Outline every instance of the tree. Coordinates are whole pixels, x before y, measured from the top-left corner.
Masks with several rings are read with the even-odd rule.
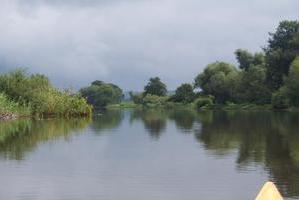
[[[259,104],[263,104],[270,103],[271,99],[271,93],[266,84],[266,70],[264,66],[256,65],[252,65],[246,70],[248,71],[242,71],[240,74],[240,80],[237,87],[238,87],[235,99],[240,102],[254,103]]]
[[[264,54],[262,53],[257,53],[253,54],[249,52],[246,50],[241,49],[237,49],[235,52],[235,55],[237,60],[239,64],[239,68],[244,70],[247,71],[251,65],[264,65],[265,61]]]
[[[166,85],[162,82],[161,81],[159,77],[154,77],[156,78],[150,78],[149,82],[148,83],[144,88],[144,95],[150,94],[151,95],[161,96],[165,96],[167,92],[167,90]]]
[[[101,81],[95,81],[91,83],[91,86],[84,88],[83,87],[80,91],[81,95],[87,99],[88,103],[92,104],[95,108],[101,108],[113,103],[118,103],[121,101],[123,94],[122,90],[117,86],[113,84],[107,83],[105,83]]]
[[[292,63],[290,67],[290,69],[288,77],[285,78],[285,86],[282,87],[286,87],[287,93],[290,100],[290,103],[295,106],[299,106],[299,56],[297,56],[295,60]]]
[[[270,38],[268,41],[268,46],[264,50],[266,54],[267,79],[268,86],[273,90],[276,90],[283,85],[283,77],[287,75],[289,71],[290,65],[299,53],[299,21],[281,21],[275,33],[270,33]]]
[[[224,62],[217,62],[210,64],[204,69],[203,73],[199,74],[195,79],[195,87],[197,88],[201,88],[204,94],[211,95],[215,97],[216,102],[221,103],[223,103],[227,101],[232,100],[236,86],[237,78],[238,80],[239,73],[236,68],[232,65]]]
[[[176,89],[175,93],[172,98],[174,100],[172,101],[179,102],[188,103],[192,102],[195,98],[195,95],[193,87],[191,84],[184,83]]]

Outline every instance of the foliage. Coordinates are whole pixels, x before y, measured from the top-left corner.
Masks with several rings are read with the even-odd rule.
[[[135,94],[132,92],[128,93],[130,94],[130,97],[132,101],[136,104],[142,104],[143,98],[143,94]]]
[[[281,21],[275,33],[270,33],[270,38],[268,41],[268,45],[265,49],[266,56],[267,78],[268,86],[273,90],[277,89],[283,85],[283,77],[288,75],[290,65],[293,61],[295,57],[299,54],[299,21]]]
[[[285,78],[285,85],[288,95],[291,104],[295,106],[299,106],[299,57],[298,55],[291,65],[290,68],[288,77]]]
[[[265,58],[263,53],[257,53],[253,54],[249,52],[246,50],[241,49],[237,49],[235,52],[236,58],[239,64],[239,68],[244,70],[247,71],[251,65],[264,65],[265,62]]]
[[[53,115],[69,117],[70,116],[74,116],[91,115],[91,108],[84,99],[73,93],[69,91],[60,91],[52,86],[48,78],[44,75],[36,74],[31,75],[27,74],[25,70],[21,69],[16,70],[11,72],[0,76],[0,91],[6,94],[9,99],[10,100],[15,102],[19,105],[23,105],[29,107],[32,114],[40,116],[44,116]]]
[[[193,102],[196,95],[195,95],[193,87],[191,84],[184,83],[176,89],[175,93],[171,98],[172,101],[176,102],[189,103]]]
[[[20,105],[19,103],[9,100],[7,96],[3,93],[0,93],[0,118],[2,114],[3,115],[8,114],[27,115],[30,114],[30,109],[29,107],[24,105]]]
[[[240,74],[240,80],[237,87],[238,87],[237,92],[233,95],[235,95],[235,100],[240,103],[244,103],[245,102],[250,103],[263,104],[270,103],[271,99],[271,93],[269,89],[266,84],[266,70],[264,66],[260,65],[250,65],[248,69],[246,71],[242,71]]]
[[[155,95],[147,94],[148,95],[144,96],[142,104],[145,106],[152,107],[156,107],[165,105],[166,101],[167,103],[168,97],[164,97]]]
[[[199,74],[195,79],[195,87],[200,88],[202,89],[204,94],[213,95],[215,98],[216,102],[221,103],[223,103],[231,99],[232,99],[239,73],[236,68],[232,65],[224,62],[215,62],[211,64],[210,64],[204,69],[203,73]]]
[[[195,104],[197,109],[206,108],[213,105],[213,97],[199,97],[199,98],[195,100]]]
[[[155,78],[150,78],[149,82],[148,83],[144,88],[144,95],[150,94],[151,95],[161,96],[165,96],[167,92],[167,90],[166,85],[162,82],[161,81],[159,77],[153,77]]]
[[[123,93],[121,89],[117,86],[113,84],[109,83],[105,83],[101,81],[93,81],[89,87],[82,88],[80,91],[81,95],[87,99],[88,103],[92,104],[95,108],[101,108],[105,107],[110,104],[116,103],[120,103],[121,100],[123,96]]]
[[[283,87],[279,89],[279,90],[272,94],[272,98],[271,103],[273,108],[278,109],[286,109],[290,107],[290,101],[287,94],[286,87]]]

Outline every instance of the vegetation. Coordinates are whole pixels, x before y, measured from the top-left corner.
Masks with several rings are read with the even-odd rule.
[[[21,115],[23,116],[28,115],[30,114],[30,110],[27,106],[21,105],[20,104],[10,100],[8,98],[4,93],[0,93],[0,113],[2,116],[3,117],[12,117],[12,115]]]
[[[288,76],[290,65],[299,53],[299,21],[282,21],[279,25],[275,33],[270,33],[270,37],[268,41],[268,45],[265,49],[266,58],[267,78],[267,84],[272,90],[276,90],[281,87],[284,83],[284,76]]]
[[[165,106],[169,98],[169,97],[166,96],[167,92],[167,89],[165,84],[161,81],[159,77],[153,77],[155,78],[150,78],[148,83],[147,84],[144,88],[144,90],[142,93],[134,94],[131,91],[130,94],[131,100],[136,104],[142,105],[148,107],[154,107]]]
[[[267,45],[262,52],[252,53],[243,49],[236,49],[235,54],[238,63],[238,67],[229,63],[218,61],[208,64],[204,70],[194,78],[194,85],[186,83],[179,86],[175,91],[174,95],[164,98],[167,92],[165,84],[161,82],[160,77],[151,78],[145,87],[143,92],[139,94],[131,95],[132,101],[136,104],[153,107],[176,105],[178,103],[184,105],[191,104],[198,109],[216,108],[235,109],[239,108],[244,109],[264,108],[269,109],[268,105],[272,104],[272,107],[276,109],[286,109],[299,106],[299,21],[282,21],[274,33],[270,33],[270,37]]]
[[[187,83],[183,84],[176,89],[175,93],[171,98],[172,101],[177,102],[189,103],[193,102],[196,97],[193,86],[190,84]]]
[[[201,97],[195,100],[195,105],[197,109],[203,109],[211,107],[213,104],[213,97]]]
[[[16,70],[0,76],[0,90],[2,93],[1,100],[3,105],[4,110],[1,111],[1,115],[6,112],[22,114],[29,114],[41,117],[50,116],[61,116],[65,117],[78,116],[86,116],[91,114],[91,106],[88,105],[85,99],[74,93],[69,90],[61,91],[53,87],[48,78],[44,75],[36,74],[31,75],[27,74],[25,70],[21,69]]]
[[[156,78],[150,78],[149,82],[148,83],[144,88],[144,96],[148,95],[149,93],[149,95],[164,96],[166,95],[167,91],[166,85],[162,82],[161,81],[159,77],[154,77]]]
[[[211,64],[210,64],[204,69],[203,73],[199,74],[195,79],[195,87],[198,88],[202,89],[203,93],[205,94],[214,96],[217,103],[224,103],[232,99],[234,90],[235,82],[237,81],[238,73],[237,69],[232,65],[227,63],[221,62],[216,62]]]
[[[282,21],[279,25],[274,33],[270,33],[270,37],[266,46],[261,52],[253,53],[243,49],[236,49],[235,54],[238,66],[229,63],[218,61],[208,64],[204,70],[194,78],[194,84],[186,83],[179,86],[175,91],[173,95],[169,95],[166,85],[159,77],[151,77],[141,93],[130,93],[132,103],[122,103],[123,93],[119,87],[113,84],[100,81],[93,81],[91,85],[80,90],[80,95],[74,93],[68,90],[62,91],[55,89],[51,84],[47,77],[39,74],[29,75],[23,70],[19,70],[0,76],[0,92],[5,94],[2,97],[2,112],[16,112],[16,110],[22,110],[26,113],[30,108],[30,113],[43,116],[48,115],[70,116],[79,115],[87,115],[91,113],[91,108],[87,103],[91,104],[94,108],[115,107],[134,107],[138,105],[149,107],[173,107],[179,105],[185,106],[189,104],[198,109],[209,108],[219,108],[221,105],[226,108],[247,108],[261,107],[268,108],[270,104],[274,109],[286,109],[299,106],[299,21]]]
[[[88,103],[92,105],[96,108],[101,108],[105,107],[110,104],[113,104],[120,103],[122,99],[123,95],[123,93],[121,89],[117,86],[113,84],[100,81],[96,80],[98,81],[93,81],[89,87],[82,88],[80,91],[81,95],[86,98]]]
[[[215,97],[215,103],[227,105],[227,102],[242,104],[252,104],[263,105],[272,103],[273,108],[280,109],[288,108],[291,106],[299,106],[299,22],[295,21],[282,21],[279,25],[275,33],[270,33],[270,38],[267,46],[262,53],[257,53],[253,54],[245,50],[239,49],[235,51],[236,58],[239,64],[238,69],[230,64],[222,62],[216,62],[208,65],[203,72],[198,75],[195,79],[195,87],[201,89],[203,95],[211,95]]]

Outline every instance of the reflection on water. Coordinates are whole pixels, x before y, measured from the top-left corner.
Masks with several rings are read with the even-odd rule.
[[[0,156],[4,156],[6,158],[20,160],[24,159],[24,154],[36,148],[39,143],[51,140],[54,140],[58,138],[63,137],[67,140],[75,131],[82,129],[87,125],[90,119],[74,119],[68,120],[64,119],[60,119],[42,120],[34,121],[27,119],[20,120],[0,122]]]
[[[247,193],[243,191],[236,194],[237,186],[247,181],[255,186],[251,188],[254,192],[260,185],[261,176],[266,175],[265,179],[269,179],[275,182],[284,196],[295,200],[299,195],[299,113],[275,112],[197,112],[190,110],[177,109],[173,110],[137,109],[133,110],[117,110],[107,111],[97,115],[91,120],[43,120],[39,121],[23,120],[0,123],[0,168],[2,161],[19,160],[26,160],[28,155],[40,152],[38,145],[58,139],[66,141],[76,133],[80,135],[73,144],[72,152],[64,150],[65,143],[54,144],[53,148],[71,158],[74,154],[81,159],[58,163],[49,162],[52,168],[59,169],[64,165],[80,166],[80,173],[73,174],[62,180],[67,179],[75,184],[87,185],[84,191],[88,191],[91,197],[86,196],[76,190],[71,199],[91,199],[95,197],[107,199],[114,199],[120,197],[124,199],[140,199],[139,193],[145,200],[152,199],[191,199],[215,199],[244,197],[251,200],[254,195],[251,191]],[[65,193],[71,191],[70,186],[58,185],[64,188],[64,193],[58,193],[53,185],[54,194],[49,191],[47,199],[63,199]],[[210,189],[216,184],[223,185],[223,190]],[[28,176],[36,177],[35,170],[28,169]],[[96,187],[90,186],[100,182],[102,186],[102,190]],[[13,194],[1,195],[2,190],[0,188],[0,198],[13,196]],[[46,161],[38,157],[30,163]],[[43,155],[51,157],[51,152],[43,151]],[[12,186],[18,178],[10,176],[13,180]],[[4,168],[9,172],[14,173],[11,168]],[[51,179],[55,175],[51,175],[47,180]],[[94,166],[101,166],[100,170]]]
[[[284,196],[299,196],[299,117],[298,113],[268,112],[215,112],[210,122],[206,123],[202,123],[202,131],[195,134],[198,141],[204,144],[205,149],[211,151],[215,154],[224,156],[231,151],[237,150],[238,154],[236,161],[236,165],[241,169],[251,164],[261,164],[269,174],[269,178],[276,182]]]

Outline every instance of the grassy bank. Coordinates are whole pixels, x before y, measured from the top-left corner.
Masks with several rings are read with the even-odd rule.
[[[252,104],[236,104],[234,103],[220,104],[204,105],[200,107],[196,106],[196,102],[188,103],[183,103],[167,102],[163,104],[147,104],[141,105],[143,104],[137,104],[133,102],[121,102],[123,103],[110,105],[105,108],[110,109],[114,109],[135,108],[159,108],[168,109],[181,108],[195,110],[247,110],[279,110],[274,108],[273,108],[271,104],[262,105]],[[299,109],[297,108],[292,107],[294,108],[287,109],[287,111],[295,111]]]
[[[136,104],[133,102],[122,102],[118,104],[113,104],[106,106],[107,109],[111,109],[126,108],[134,108],[141,107],[141,105]]]

